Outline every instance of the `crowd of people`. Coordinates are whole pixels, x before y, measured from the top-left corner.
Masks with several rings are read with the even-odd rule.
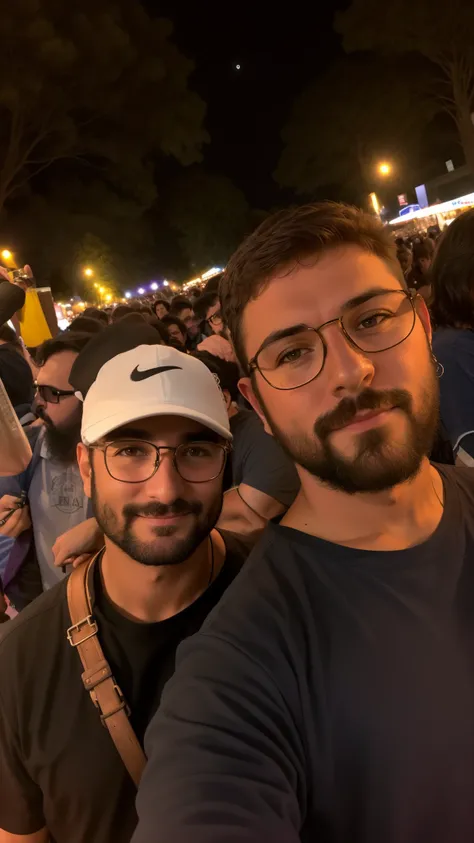
[[[0,843],[160,843],[243,843],[249,841],[348,843],[467,843],[474,839],[474,689],[471,584],[474,573],[474,339],[474,210],[460,215],[442,235],[396,242],[374,216],[338,203],[320,203],[275,213],[241,244],[222,274],[196,295],[86,309],[67,329],[35,349],[27,349],[9,324],[0,327],[0,377],[31,446],[32,458],[24,473],[0,478],[0,709]]]

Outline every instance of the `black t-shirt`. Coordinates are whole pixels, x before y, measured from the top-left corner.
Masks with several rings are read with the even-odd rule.
[[[244,483],[270,496],[287,507],[292,504],[300,488],[300,481],[294,465],[276,440],[265,432],[263,425],[255,412],[248,410],[241,410],[229,420],[233,438],[232,463],[232,480],[234,487]]]
[[[446,504],[439,526],[427,542],[402,551],[370,552],[339,546],[282,526],[270,524],[239,577],[197,635],[179,647],[176,670],[163,695],[160,710],[150,723],[145,742],[149,760],[138,796],[139,824],[132,843],[148,843],[156,839],[178,843],[298,843],[472,843],[474,836],[474,470],[442,466]]]
[[[136,790],[99,715],[81,681],[82,666],[78,655],[66,640],[66,631],[70,625],[65,580],[39,598],[22,612],[18,618],[2,627],[0,646],[0,828],[17,835],[33,833],[46,825],[55,843],[125,843],[130,840],[136,822],[135,803]],[[94,612],[104,653],[132,711],[132,724],[141,741],[148,721],[158,706],[163,687],[173,672],[176,648],[182,639],[196,632],[236,575],[248,553],[248,547],[234,534],[222,532],[226,547],[226,557],[223,567],[210,587],[192,604],[177,615],[161,622],[150,624],[135,623],[117,612],[104,594],[97,565],[94,580]]]

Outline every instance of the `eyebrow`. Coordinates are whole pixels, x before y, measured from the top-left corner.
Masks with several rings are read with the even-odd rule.
[[[277,341],[299,333],[312,327],[305,323],[301,323],[273,331],[265,338],[250,362],[254,361],[257,356],[267,347]],[[343,304],[341,308],[341,314],[342,314],[353,308],[361,305],[375,296],[394,291],[384,287],[374,287],[350,299]]]

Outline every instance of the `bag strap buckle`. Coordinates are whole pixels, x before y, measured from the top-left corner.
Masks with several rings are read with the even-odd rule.
[[[76,647],[84,642],[98,633],[98,628],[96,623],[91,614],[89,615],[67,629],[67,639],[72,647]],[[80,633],[84,626],[86,627],[84,636],[80,638],[76,638],[76,633]]]

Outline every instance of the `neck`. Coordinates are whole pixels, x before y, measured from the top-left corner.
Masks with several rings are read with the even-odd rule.
[[[179,613],[196,600],[208,588],[212,567],[211,540],[214,552],[214,567],[212,579],[219,573],[225,558],[225,547],[222,536],[214,530],[196,549],[189,558],[180,564],[159,566],[144,565],[135,561],[107,538],[105,538],[105,551],[102,559],[101,572],[103,585],[108,598],[117,609],[132,620],[147,623],[162,621]]]
[[[303,469],[298,469],[301,482],[301,490],[295,502],[281,521],[282,525],[290,527],[338,544],[361,549],[374,550],[400,550],[421,543],[431,536],[441,520],[443,508],[443,484],[439,474],[426,458],[417,474],[408,481],[381,493],[363,493],[351,495],[328,487]]]

